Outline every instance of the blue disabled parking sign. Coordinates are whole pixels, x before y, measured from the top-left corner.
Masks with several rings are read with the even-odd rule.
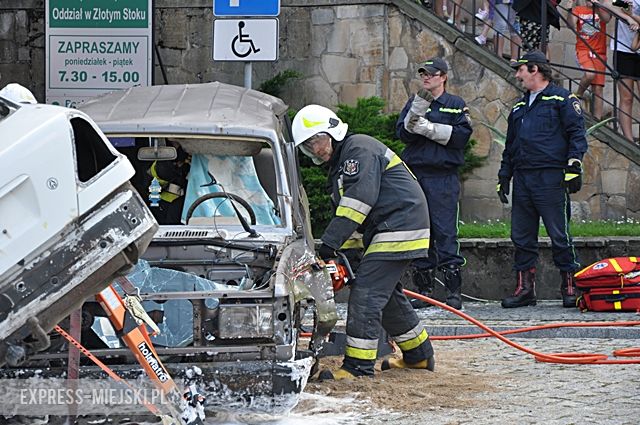
[[[280,0],[213,0],[213,12],[214,16],[278,16],[280,12]]]

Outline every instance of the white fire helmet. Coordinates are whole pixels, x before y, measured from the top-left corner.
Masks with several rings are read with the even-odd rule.
[[[0,90],[0,96],[1,96],[13,102],[18,103],[23,103],[34,104],[38,103],[31,91],[19,84],[15,83],[10,83]]]
[[[347,134],[348,125],[340,120],[334,112],[327,108],[319,105],[306,105],[295,116],[292,123],[292,133],[294,141],[294,145],[300,148],[303,153],[311,158],[316,165],[325,162],[317,157],[307,148],[302,144],[319,133],[328,133],[335,141],[342,141]]]

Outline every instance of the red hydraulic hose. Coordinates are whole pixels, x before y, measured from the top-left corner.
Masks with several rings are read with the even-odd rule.
[[[496,332],[476,319],[443,303],[411,291],[404,289],[406,295],[429,303],[451,312],[472,323],[488,333],[482,334],[452,336],[430,337],[432,340],[481,338],[491,336],[495,337],[507,344],[534,357],[536,361],[553,363],[572,364],[640,364],[640,348],[630,348],[613,351],[613,356],[618,357],[637,357],[626,359],[610,359],[606,354],[588,353],[542,353],[528,348],[512,341],[502,335],[531,331],[548,328],[571,327],[604,326],[640,326],[640,321],[618,322],[596,322],[592,323],[572,322],[522,328],[500,332]]]
[[[574,322],[558,323],[520,328],[497,332],[470,316],[441,302],[406,289],[402,290],[407,296],[421,300],[441,308],[457,315],[483,329],[487,333],[449,336],[431,336],[430,340],[472,339],[494,337],[517,349],[533,356],[536,361],[542,362],[568,364],[640,364],[640,347],[635,347],[616,350],[612,353],[614,357],[630,357],[627,359],[611,359],[606,354],[590,353],[543,353],[530,349],[503,336],[504,335],[520,333],[545,329],[568,327],[605,327],[614,326],[623,327],[640,326],[640,321],[600,322]],[[300,333],[301,337],[310,337],[312,333]]]

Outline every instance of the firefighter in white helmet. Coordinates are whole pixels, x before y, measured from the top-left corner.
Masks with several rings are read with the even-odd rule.
[[[384,360],[382,370],[393,368],[406,368],[434,370],[434,352],[427,333],[402,290],[400,276],[413,259],[426,257],[429,244],[429,222],[427,204],[424,194],[415,178],[396,154],[376,139],[365,135],[347,133],[348,125],[340,120],[330,109],[317,105],[308,105],[299,111],[293,119],[292,132],[295,145],[316,164],[328,163],[331,192],[335,213],[321,238],[322,244],[317,254],[324,260],[336,257],[336,250],[353,248],[353,235],[362,234],[361,245],[364,250],[364,256],[356,271],[356,278],[351,284],[346,332],[347,336],[345,355],[342,367],[337,370],[322,370],[320,379],[349,379],[356,376],[373,375],[381,327],[385,329],[402,350],[403,358]]]

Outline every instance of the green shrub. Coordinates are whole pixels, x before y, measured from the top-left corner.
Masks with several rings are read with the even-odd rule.
[[[290,80],[294,80],[302,77],[304,75],[294,70],[287,69],[277,74],[270,79],[266,80],[259,86],[258,91],[278,97],[280,97],[283,88]]]
[[[404,148],[404,144],[395,137],[395,126],[399,115],[398,113],[386,114],[382,113],[385,103],[383,99],[376,97],[370,97],[368,98],[359,98],[355,107],[343,104],[339,104],[336,114],[345,122],[349,124],[349,131],[353,133],[364,134],[371,136],[382,142],[396,153],[400,154]]]
[[[468,176],[471,171],[476,168],[481,167],[486,160],[487,156],[479,156],[474,153],[473,148],[476,146],[477,142],[475,139],[470,139],[465,147],[464,154],[465,162],[463,166],[459,168],[459,173],[461,180],[465,180]]]

